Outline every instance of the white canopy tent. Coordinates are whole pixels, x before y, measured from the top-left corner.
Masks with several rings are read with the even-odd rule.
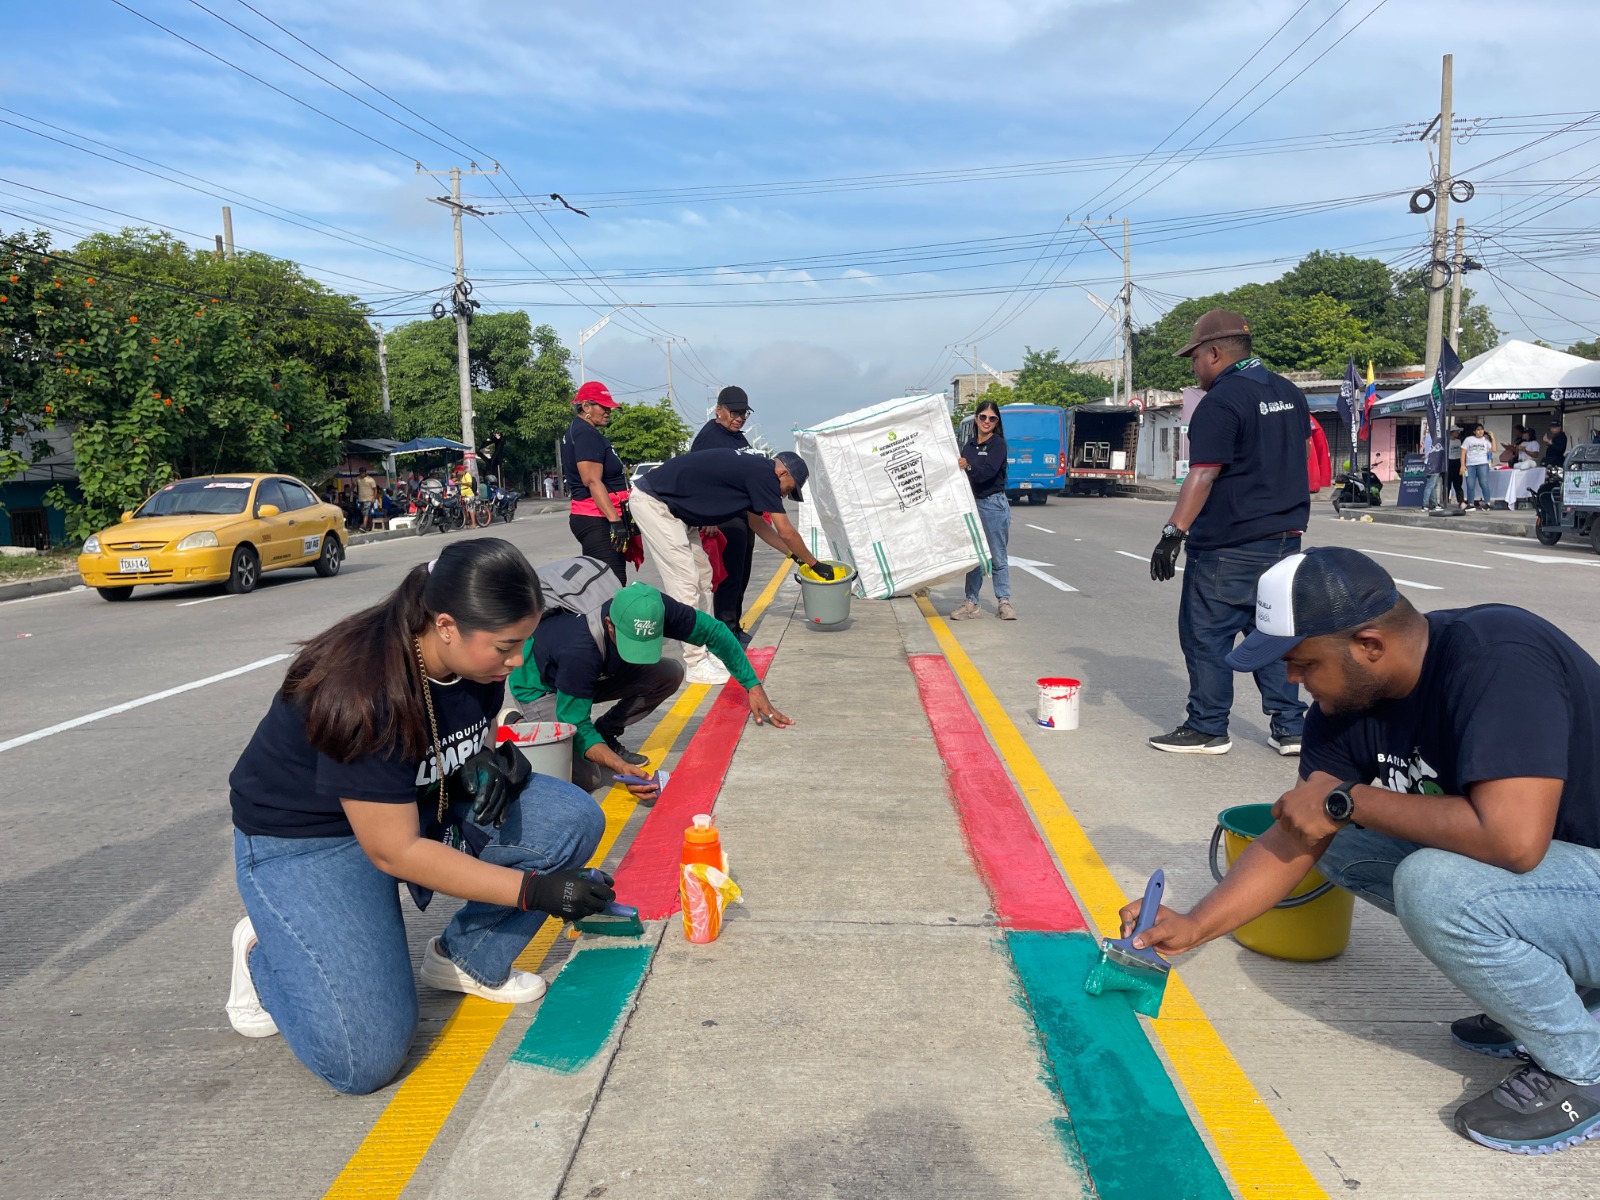
[[[1568,380],[1583,368],[1600,368],[1600,364],[1560,351],[1513,339],[1466,361],[1446,389],[1450,409],[1520,411],[1560,406],[1564,400],[1580,399],[1567,393],[1581,385]],[[1374,406],[1373,417],[1395,417],[1424,410],[1431,391],[1431,379],[1424,379],[1387,397]],[[1595,371],[1592,396],[1584,398],[1590,402],[1600,402],[1600,371]]]

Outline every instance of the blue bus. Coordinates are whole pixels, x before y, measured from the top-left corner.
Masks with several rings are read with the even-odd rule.
[[[1063,449],[1067,434],[1067,412],[1062,408],[1044,405],[1011,404],[1001,408],[1007,448],[1007,496],[1014,504],[1025,496],[1030,504],[1041,505],[1046,503],[1050,495],[1065,496],[1068,480]]]

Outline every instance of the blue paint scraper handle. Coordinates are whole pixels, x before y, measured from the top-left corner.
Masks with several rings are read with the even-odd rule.
[[[634,906],[625,905],[613,900],[603,911],[603,915],[608,916],[638,919],[638,909]],[[598,868],[591,867],[584,870],[583,874],[591,880],[611,887],[614,883],[613,878]]]
[[[1169,964],[1152,948],[1134,948],[1133,938],[1147,932],[1157,920],[1165,886],[1164,870],[1158,869],[1151,875],[1144,892],[1141,908],[1133,932],[1126,938],[1104,940],[1107,947],[1114,947],[1130,957],[1142,960],[1158,970],[1169,970]]]

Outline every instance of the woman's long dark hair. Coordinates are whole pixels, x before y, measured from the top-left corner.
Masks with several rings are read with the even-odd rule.
[[[397,589],[377,605],[354,614],[304,644],[288,670],[280,694],[302,710],[310,746],[340,763],[399,747],[407,759],[421,762],[432,749],[422,694],[423,682],[414,642],[440,614],[449,614],[464,633],[504,628],[542,612],[542,594],[536,573],[524,554],[503,539],[485,538],[449,544],[432,563],[414,566]]]
[[[996,425],[994,433],[1004,437],[1003,416],[997,401],[990,399],[981,399],[974,410],[973,416],[974,422],[974,439],[978,433],[976,419],[978,414],[988,411],[993,411],[996,416]]]

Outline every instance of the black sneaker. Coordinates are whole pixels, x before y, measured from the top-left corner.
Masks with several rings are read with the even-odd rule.
[[[1523,1049],[1505,1027],[1484,1013],[1452,1021],[1451,1032],[1453,1041],[1462,1048],[1472,1052],[1498,1058],[1514,1058],[1523,1053]],[[1581,988],[1579,993],[1592,1017],[1600,1023],[1600,988]]]
[[[1600,1084],[1581,1086],[1529,1063],[1517,1069],[1499,1085],[1458,1109],[1453,1122],[1461,1135],[1490,1148],[1521,1154],[1549,1154],[1577,1145],[1600,1134]]]
[[[1275,750],[1282,756],[1298,756],[1301,752],[1302,739],[1300,735],[1274,735],[1269,737],[1268,742],[1269,747]]]
[[[1153,736],[1148,741],[1150,746],[1164,752],[1215,755],[1227,753],[1231,748],[1231,741],[1227,735],[1209,735],[1185,726],[1180,726],[1169,734]]]
[[[622,761],[631,766],[642,766],[648,763],[648,757],[642,754],[628,750],[617,737],[602,733],[602,737],[605,743]]]

